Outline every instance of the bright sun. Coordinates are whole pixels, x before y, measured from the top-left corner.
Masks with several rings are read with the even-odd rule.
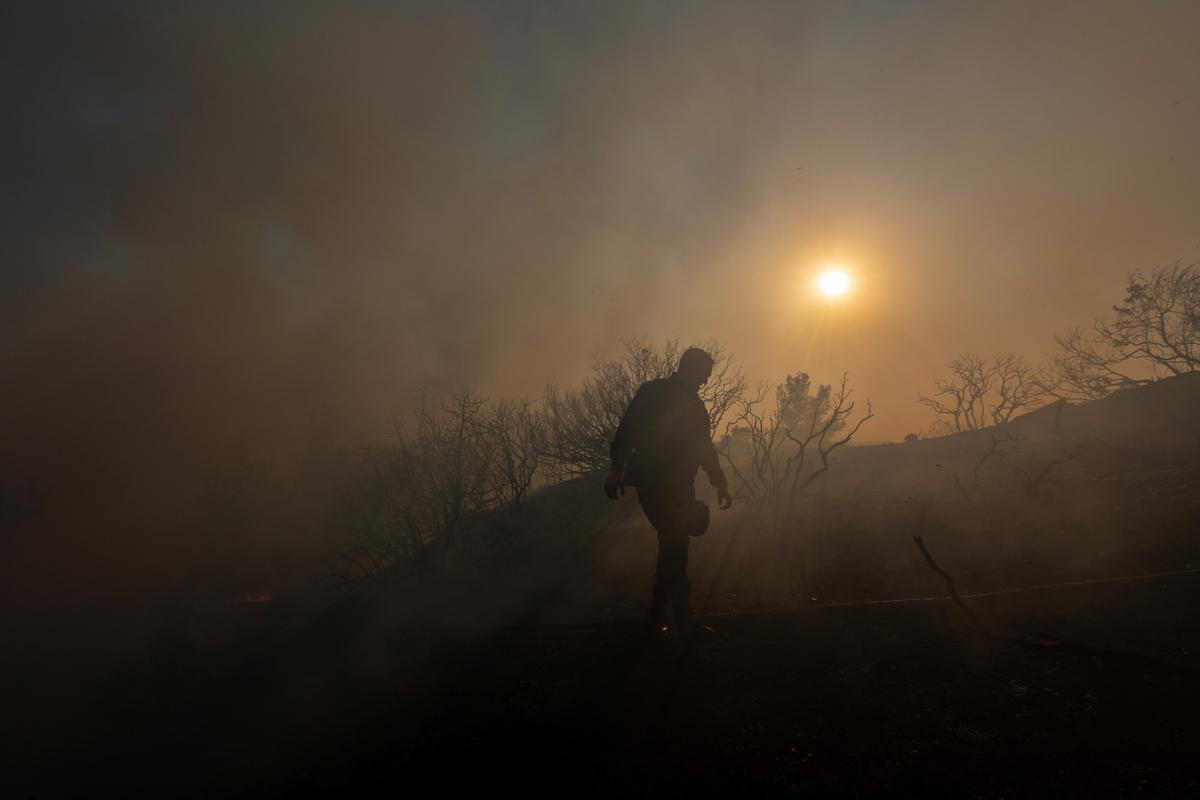
[[[818,287],[821,293],[829,297],[837,297],[846,293],[850,286],[850,279],[847,273],[841,269],[831,268],[823,272],[818,279]]]

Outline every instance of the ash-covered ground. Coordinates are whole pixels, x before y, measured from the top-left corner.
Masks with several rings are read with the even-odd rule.
[[[102,670],[82,670],[61,687],[71,703],[45,716],[15,701],[20,728],[8,750],[18,788],[31,797],[142,791],[183,797],[474,790],[586,795],[1045,796],[1193,796],[1197,790],[1200,552],[1196,539],[1200,514],[1200,381],[1176,378],[1083,406],[1049,407],[1001,428],[909,444],[848,448],[826,478],[785,512],[735,508],[692,548],[691,574],[703,626],[693,637],[670,637],[640,624],[653,569],[654,538],[632,499],[609,503],[596,477],[541,492],[499,547],[436,576],[345,593],[283,595],[216,607],[181,604],[161,610],[140,651]],[[946,597],[946,586],[913,544],[919,534],[979,622]]]

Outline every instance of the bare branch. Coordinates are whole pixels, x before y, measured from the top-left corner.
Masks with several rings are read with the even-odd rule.
[[[624,355],[616,360],[600,359],[594,364],[592,376],[585,380],[579,389],[564,391],[553,385],[546,386],[542,404],[544,413],[541,456],[553,471],[563,476],[584,475],[608,467],[609,446],[627,406],[642,383],[673,374],[684,349],[677,340],[669,340],[661,347],[653,347],[642,338],[631,338],[623,342]],[[722,421],[744,396],[749,383],[739,363],[720,342],[710,340],[700,344],[714,359],[713,373],[699,393],[709,412],[710,432],[715,435]]]
[[[806,373],[796,372],[774,388],[775,408],[768,414],[760,409],[772,389],[761,383],[753,397],[743,399],[721,440],[719,451],[733,472],[738,496],[759,501],[790,496],[809,485],[815,478],[829,469],[831,452],[851,441],[865,422],[873,416],[868,402],[867,414],[843,436],[836,437],[837,433],[844,431],[855,408],[847,376],[843,375],[837,392],[830,385],[822,385],[813,390],[810,378]],[[815,448],[821,463],[815,472],[808,469],[808,455]]]
[[[1125,300],[1113,307],[1114,317],[1097,319],[1089,332],[1076,328],[1055,338],[1059,351],[1054,360],[1057,396],[1072,399],[1096,399],[1119,389],[1146,384],[1163,377],[1200,371],[1200,261],[1183,267],[1178,264],[1157,269],[1147,277],[1138,272],[1128,275]]]
[[[989,364],[976,354],[962,353],[946,365],[951,377],[935,379],[934,385],[938,392],[931,396],[919,395],[918,400],[933,411],[944,429],[951,433],[979,430],[988,426],[1006,423],[1019,413],[1036,408],[1049,400],[1055,382],[1049,370],[1036,368],[1012,353],[997,357]]]

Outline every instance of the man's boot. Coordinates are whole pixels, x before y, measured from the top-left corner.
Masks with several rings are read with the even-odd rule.
[[[690,605],[690,584],[685,583],[684,587],[676,592],[671,601],[673,630],[681,635],[688,635],[693,631],[694,621]]]
[[[647,612],[647,628],[652,632],[659,632],[664,629],[667,620],[668,602],[666,599],[655,596]]]

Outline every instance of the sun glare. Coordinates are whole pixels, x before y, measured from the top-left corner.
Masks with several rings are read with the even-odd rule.
[[[818,279],[818,287],[821,293],[828,297],[838,297],[845,294],[850,286],[850,279],[847,273],[841,269],[831,268],[823,272]]]

